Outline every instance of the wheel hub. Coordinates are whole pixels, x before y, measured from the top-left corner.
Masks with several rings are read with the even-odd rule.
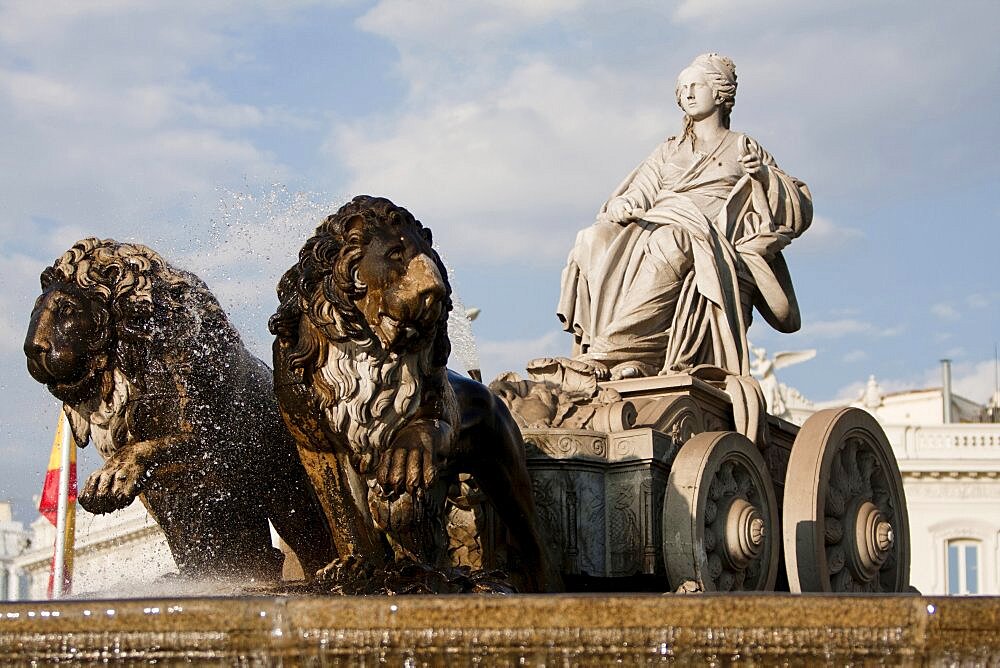
[[[853,545],[848,549],[850,568],[856,578],[866,582],[871,581],[877,574],[890,555],[895,540],[894,531],[891,523],[871,501],[865,501],[859,504],[854,515]]]
[[[736,497],[730,505],[726,516],[724,544],[726,556],[733,566],[739,569],[744,569],[753,560],[760,556],[765,543],[766,527],[764,520],[757,508],[745,499]]]

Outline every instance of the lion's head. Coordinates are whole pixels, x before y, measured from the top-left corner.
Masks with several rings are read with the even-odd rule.
[[[427,376],[442,373],[450,352],[447,324],[451,301],[446,269],[432,246],[431,233],[406,210],[385,199],[360,195],[326,219],[301,249],[298,262],[283,277],[278,287],[280,307],[269,323],[275,338],[275,365],[296,372],[315,389],[329,421],[339,433],[345,434],[360,462],[369,460],[416,411]]]
[[[296,348],[290,354],[293,367],[301,369],[316,361],[319,346],[299,327],[302,314],[317,332],[330,341],[353,343],[375,357],[434,347],[432,364],[443,367],[450,351],[447,333],[447,321],[451,303],[446,269],[432,246],[431,233],[405,209],[384,198],[358,196],[324,221],[299,252],[299,262],[285,274],[277,288],[281,305],[269,324],[273,333]]]
[[[140,351],[148,350],[151,340],[170,338],[171,333],[152,325],[154,312],[175,309],[193,292],[216,303],[198,277],[171,267],[158,253],[141,244],[122,244],[110,239],[87,238],[78,242],[40,275],[42,292],[34,305],[24,345],[29,373],[38,381],[47,385],[53,395],[68,404],[75,405],[92,398],[106,388],[107,371],[119,367],[128,377],[138,375],[142,361]]]

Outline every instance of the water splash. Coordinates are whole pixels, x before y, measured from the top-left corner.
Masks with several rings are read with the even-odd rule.
[[[216,212],[211,216],[207,230],[204,226],[175,249],[178,264],[198,275],[208,284],[243,337],[248,348],[261,359],[270,360],[271,337],[266,322],[277,306],[275,288],[282,274],[297,261],[298,251],[320,222],[343,203],[344,198],[318,192],[292,191],[279,183],[255,188],[248,184],[243,191],[219,189]]]
[[[280,183],[255,188],[248,184],[242,192],[219,188],[217,209],[210,219],[208,227],[194,225],[189,234],[172,249],[164,249],[163,254],[171,260],[201,277],[215,294],[251,351],[263,360],[269,360],[272,337],[267,328],[267,322],[277,305],[275,288],[282,274],[297,261],[299,249],[322,221],[347,201],[346,197],[311,191],[292,191]],[[466,307],[456,293],[456,275],[445,259],[453,294],[454,307],[448,324],[453,352],[451,366],[463,372],[479,368],[478,354]]]

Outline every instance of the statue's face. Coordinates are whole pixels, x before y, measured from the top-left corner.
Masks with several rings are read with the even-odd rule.
[[[678,101],[684,113],[697,121],[708,117],[715,113],[719,106],[714,90],[707,81],[703,72],[694,68],[687,68],[678,76],[677,88]]]

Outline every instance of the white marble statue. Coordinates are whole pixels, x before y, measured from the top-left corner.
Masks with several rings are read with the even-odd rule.
[[[754,306],[778,331],[791,332],[800,328],[799,312],[787,267],[780,251],[809,226],[812,216],[811,196],[806,185],[780,170],[771,156],[752,138],[730,130],[730,113],[735,102],[736,76],[732,60],[711,52],[698,57],[677,77],[676,98],[685,115],[683,132],[662,142],[621,184],[600,210],[595,223],[579,233],[563,274],[558,316],[575,338],[574,358],[591,365],[599,378],[623,378],[675,372],[709,364],[741,378],[750,376],[746,333]]]
[[[778,381],[775,371],[809,360],[815,357],[817,351],[813,349],[798,351],[786,351],[775,353],[770,359],[765,348],[751,346],[751,352],[753,356],[750,366],[751,374],[758,380],[769,413],[788,420],[792,418],[788,403],[790,393],[797,391]]]

